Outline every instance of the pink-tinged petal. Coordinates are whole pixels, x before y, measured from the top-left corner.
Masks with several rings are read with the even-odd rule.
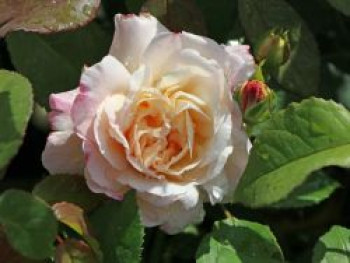
[[[85,175],[86,180],[89,187],[93,192],[99,193],[103,193],[112,198],[118,200],[122,200],[123,196],[130,188],[119,183],[116,179],[119,175],[119,171],[115,170],[101,154],[100,154],[95,145],[88,143],[86,140],[84,143],[84,150],[86,162]]]
[[[92,127],[93,121],[95,117],[96,111],[99,105],[99,100],[91,93],[83,92],[78,95],[72,108],[71,115],[72,120],[74,128],[74,130],[80,138],[84,139],[88,139],[92,140],[93,136]]]
[[[143,53],[151,41],[155,36],[161,32],[167,32],[167,29],[157,21],[157,19],[149,14],[144,13],[139,16],[133,15],[127,15],[117,14],[115,17],[115,32],[113,41],[109,53],[114,56],[119,60],[132,72],[138,68],[140,63],[140,59]]]
[[[42,162],[44,167],[52,174],[83,174],[84,164],[84,158],[82,150],[82,143],[80,139],[72,132],[59,131],[57,132],[52,132],[49,136],[44,150],[42,154]]]
[[[199,201],[196,206],[195,206],[190,209],[186,209],[181,202],[175,202],[171,204],[159,207],[160,206],[155,206],[142,198],[138,195],[137,201],[139,208],[141,220],[145,226],[150,227],[161,225],[161,229],[169,234],[175,234],[179,232],[185,228],[189,224],[194,223],[198,223],[202,221],[204,216],[203,203]]]
[[[128,92],[130,74],[120,62],[111,56],[105,56],[101,62],[91,67],[85,69],[81,78],[79,92],[75,100],[71,110],[71,114],[76,131],[79,136],[83,138],[87,138],[89,130],[90,129],[100,103],[108,96],[116,93],[120,93],[122,94]]]
[[[78,89],[76,89],[69,91],[55,94],[51,94],[49,98],[49,102],[51,110],[69,114],[74,101],[78,93]]]
[[[249,46],[245,45],[242,45],[235,41],[230,41],[228,45],[224,47],[229,56],[229,62],[228,66],[229,70],[228,74],[229,84],[232,90],[233,89],[242,84],[250,78],[255,71],[255,64],[254,59],[249,50]]]
[[[55,94],[51,94],[49,99],[50,107],[53,110],[49,114],[49,121],[51,125],[52,130],[59,131],[73,131],[73,123],[70,116],[70,112],[74,101],[78,93],[78,89],[73,89],[75,90]]]

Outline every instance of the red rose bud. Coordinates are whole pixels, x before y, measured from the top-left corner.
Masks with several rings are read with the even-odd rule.
[[[290,47],[289,40],[287,32],[283,32],[282,34],[278,34],[273,31],[267,34],[260,42],[258,46],[255,50],[256,50],[256,58],[258,62],[265,60],[265,64],[276,67],[285,64],[288,59],[290,55]]]
[[[243,116],[244,121],[247,125],[247,129],[251,129],[254,125],[264,121],[269,118],[272,112],[275,108],[276,101],[274,92],[263,82],[258,80],[252,80],[246,82],[242,87],[236,97],[240,105]]]
[[[240,91],[240,100],[241,108],[244,113],[247,109],[266,99],[267,97],[271,92],[271,91],[265,83],[261,81],[256,80],[246,81],[245,83],[242,87]]]

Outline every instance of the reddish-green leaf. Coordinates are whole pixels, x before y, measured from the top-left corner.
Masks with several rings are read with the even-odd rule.
[[[44,1],[40,0],[0,0],[0,26],[0,36],[4,36],[8,32],[18,30],[32,31],[36,32],[47,33],[71,29],[84,25],[95,17],[101,0],[48,0]]]

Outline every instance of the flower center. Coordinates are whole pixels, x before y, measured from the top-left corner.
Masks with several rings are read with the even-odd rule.
[[[135,96],[131,107],[132,121],[124,133],[130,147],[130,153],[137,161],[140,165],[152,173],[165,177],[171,180],[183,180],[189,172],[199,166],[201,157],[210,140],[213,133],[213,126],[211,113],[201,99],[186,92],[186,88],[182,87],[171,86],[167,88],[142,88]]]

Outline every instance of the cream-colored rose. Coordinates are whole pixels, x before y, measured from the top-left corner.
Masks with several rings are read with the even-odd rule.
[[[50,135],[43,157],[44,166],[52,173],[77,172],[84,166],[84,174],[88,185],[92,191],[105,194],[116,199],[122,199],[123,195],[131,189],[136,190],[138,203],[143,224],[147,226],[160,225],[167,233],[176,233],[188,224],[201,221],[203,216],[203,202],[208,201],[212,203],[222,202],[225,195],[232,192],[246,165],[248,139],[242,127],[241,114],[231,94],[234,87],[247,80],[254,70],[254,61],[246,46],[233,42],[228,45],[219,45],[212,40],[185,32],[179,33],[171,33],[153,17],[147,14],[137,15],[116,15],[116,31],[109,55],[96,65],[85,69],[77,92],[56,94],[51,97],[53,120],[55,131]],[[55,125],[59,121],[67,124]],[[59,132],[66,135],[58,137]],[[82,157],[81,151],[85,156],[85,161]]]

